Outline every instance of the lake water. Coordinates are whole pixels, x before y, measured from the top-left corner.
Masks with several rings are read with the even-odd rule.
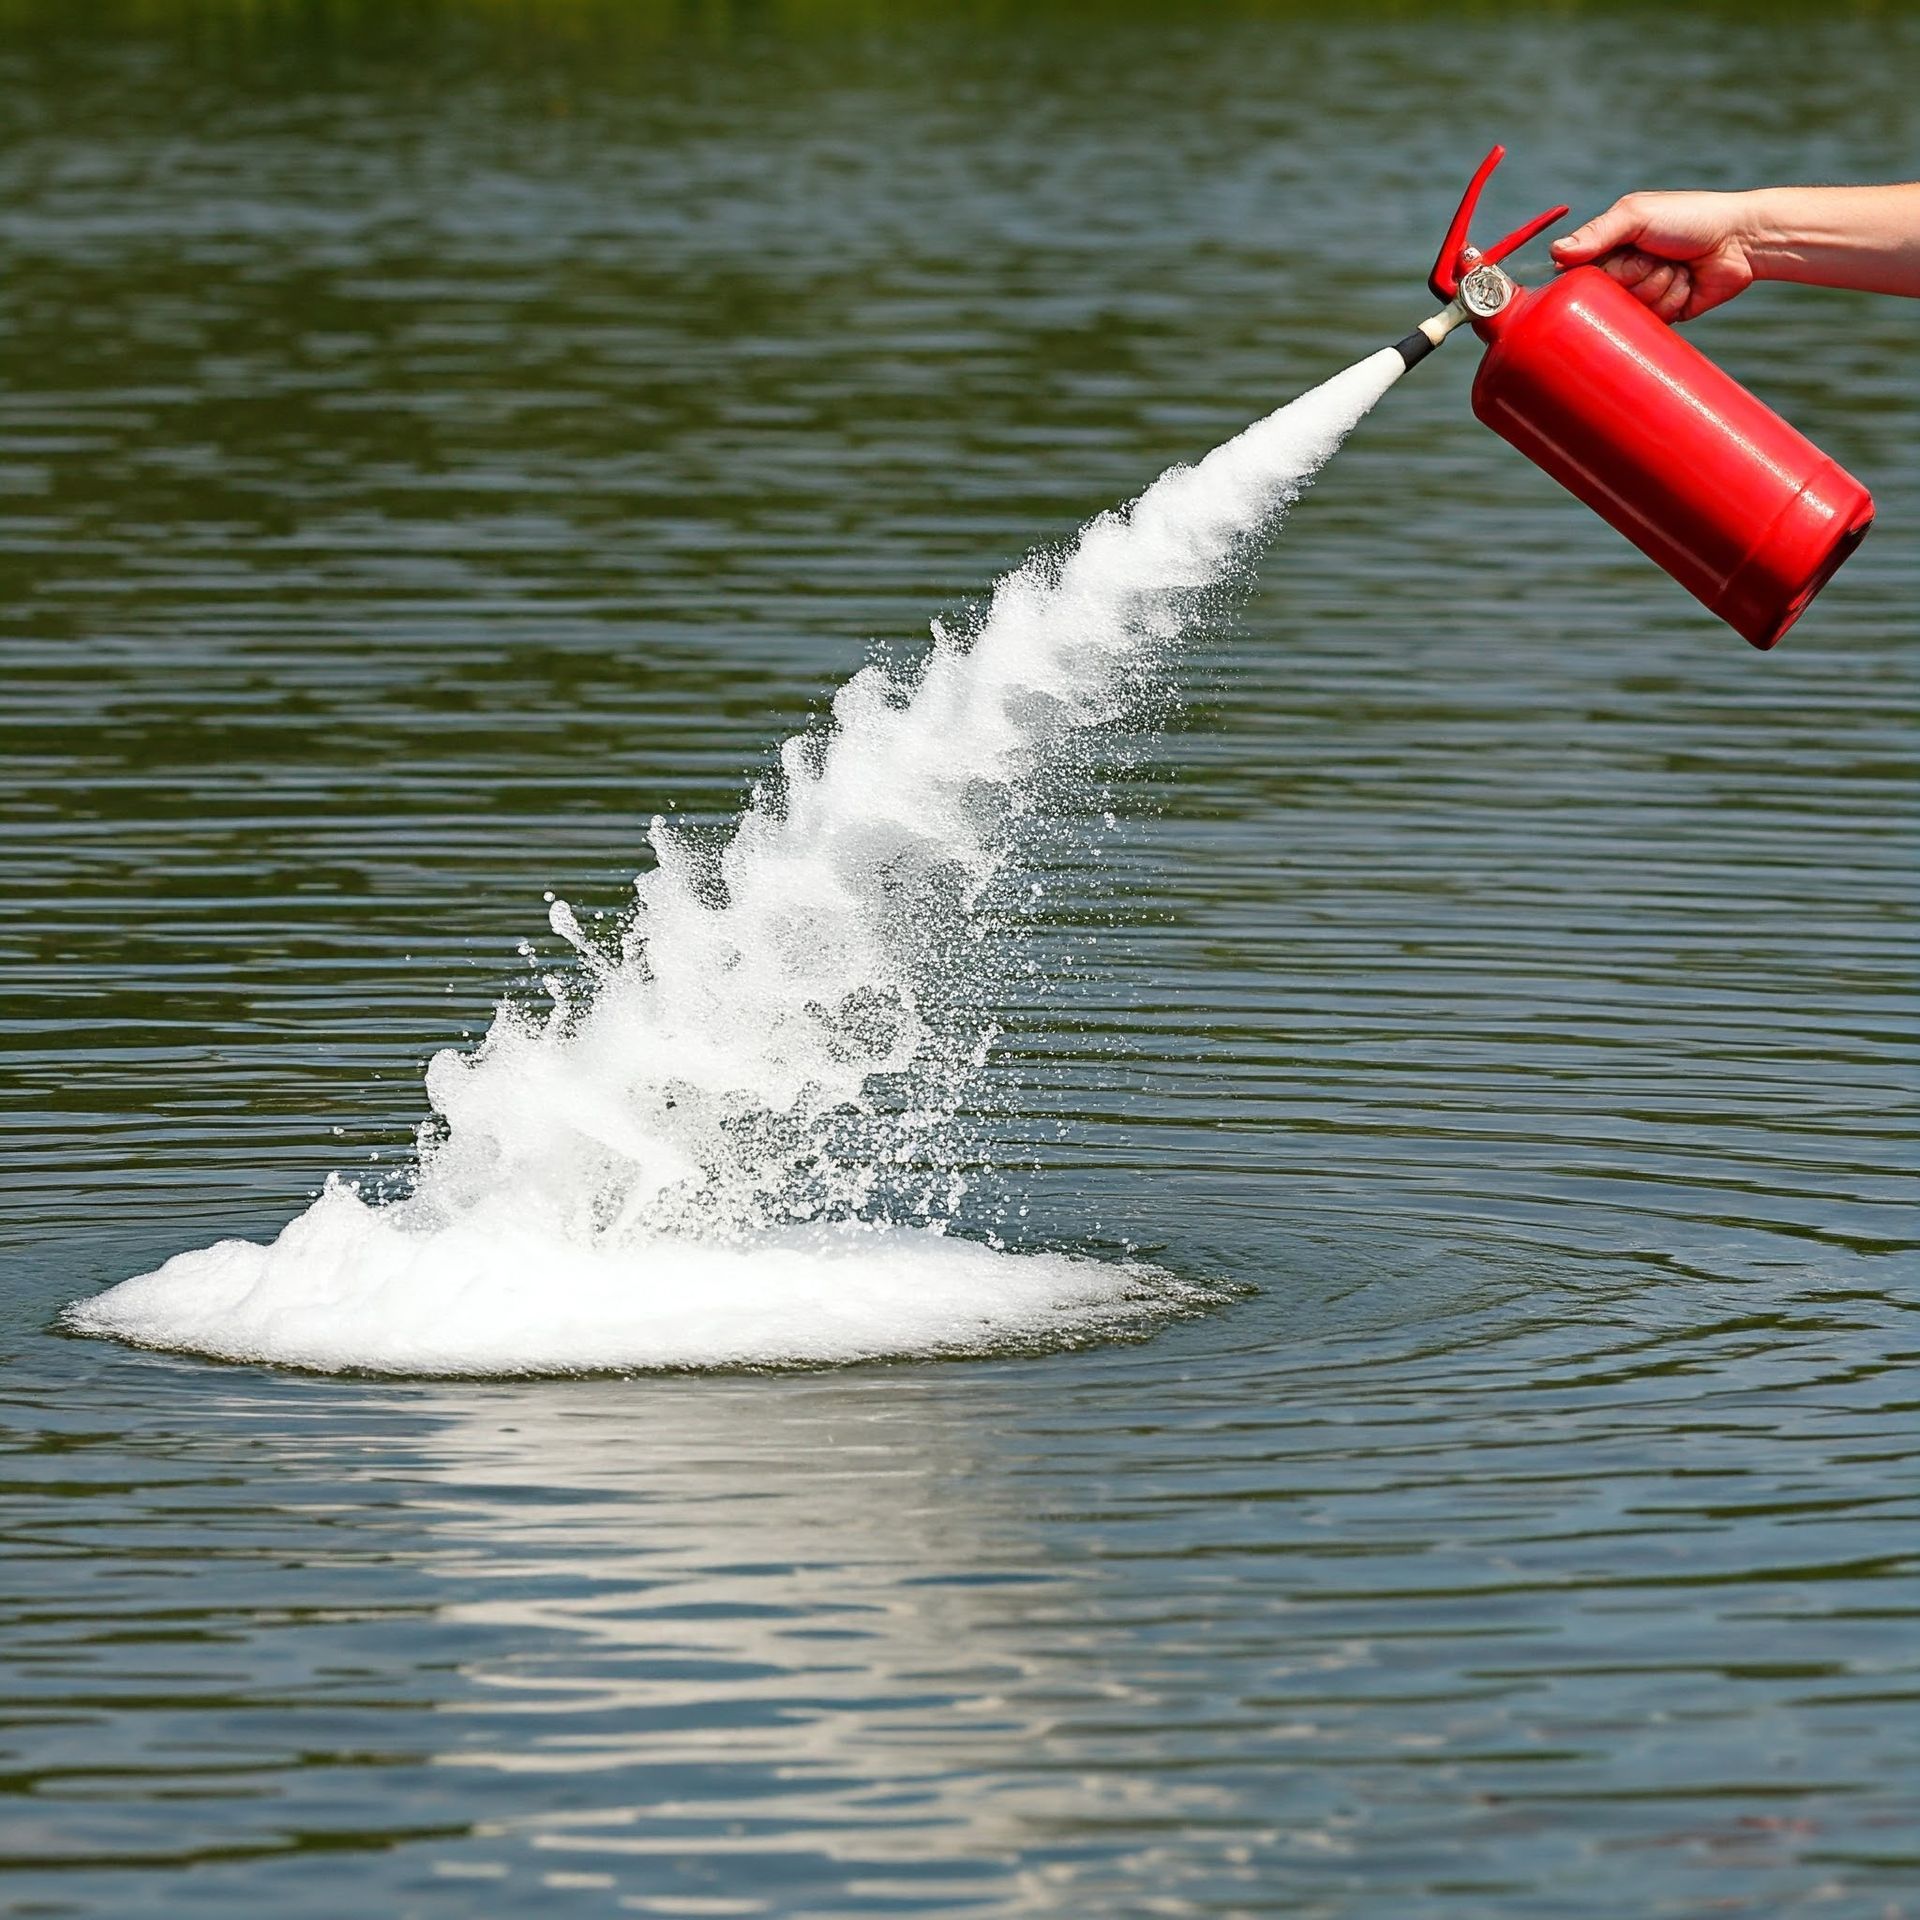
[[[27,4],[0,13],[0,968],[6,1053],[0,1088],[0,1913],[27,1915],[1365,1915],[1920,1915],[1920,1617],[1913,748],[1920,709],[1920,306],[1766,287],[1693,334],[1875,488],[1882,525],[1775,655],[1752,652],[1467,415],[1473,345],[1457,341],[1390,394],[1297,510],[1232,617],[1186,657],[1161,735],[1115,744],[1112,829],[1055,838],[987,1104],[1000,1170],[970,1204],[1019,1247],[1151,1260],[1223,1297],[1144,1341],[856,1368],[483,1383],[310,1377],[126,1349],[57,1332],[62,1305],[222,1234],[269,1239],[333,1170],[397,1171],[425,1109],[419,1066],[557,954],[541,893],[617,908],[657,811],[717,823],[875,646],[910,649],[1024,556],[1411,324],[1458,184],[1494,137],[1512,147],[1487,226],[1638,185],[1911,176],[1920,147],[1920,26],[1889,11],[1359,13],[978,8],[943,26],[888,7],[638,11],[576,6],[111,9],[112,32]]]

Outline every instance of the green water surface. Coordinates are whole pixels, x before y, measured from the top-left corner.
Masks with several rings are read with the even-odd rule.
[[[333,6],[0,8],[0,1914],[100,1916],[1433,1916],[1920,1915],[1914,740],[1920,680],[1920,304],[1766,287],[1693,334],[1876,489],[1882,525],[1777,654],[1757,656],[1468,416],[1472,343],[1456,342],[1393,393],[1298,510],[1233,625],[1190,655],[1169,733],[1115,775],[1116,829],[1059,841],[1030,943],[1043,977],[1006,1015],[998,1206],[1027,1244],[1118,1250],[1251,1291],[1140,1346],[810,1373],[464,1385],[312,1379],[120,1349],[55,1332],[61,1304],[223,1234],[270,1237],[330,1172],[403,1164],[427,1051],[482,1030],[554,888],[586,909],[620,903],[655,811],[719,819],[875,643],[909,647],[1026,553],[1411,324],[1457,184],[1494,137],[1513,147],[1488,224],[1645,185],[1920,174],[1920,28],[1905,10]]]

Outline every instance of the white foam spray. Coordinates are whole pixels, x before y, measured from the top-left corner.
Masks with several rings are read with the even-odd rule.
[[[375,1205],[339,1178],[269,1246],[234,1240],[189,1253],[67,1310],[72,1329],[213,1355],[327,1369],[483,1373],[837,1360],[1102,1334],[1179,1303],[1179,1288],[1138,1266],[998,1249],[945,1232],[967,1185],[954,1137],[995,1035],[988,1008],[1006,879],[1049,781],[1092,734],[1133,710],[1204,603],[1403,369],[1391,348],[1358,363],[1086,527],[1066,552],[1038,555],[1002,580],[970,640],[934,625],[932,649],[911,675],[869,665],[837,693],[830,726],[794,737],[721,846],[656,819],[649,837],[655,856],[617,943],[600,944],[557,899],[549,921],[582,957],[577,975],[549,979],[550,1008],[505,1004],[476,1052],[441,1051],[425,1076],[432,1107],[407,1197]]]

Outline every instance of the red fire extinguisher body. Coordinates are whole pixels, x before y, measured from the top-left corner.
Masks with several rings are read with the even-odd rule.
[[[1488,347],[1472,387],[1476,415],[1619,530],[1755,647],[1771,649],[1864,536],[1874,515],[1867,489],[1605,273],[1581,266],[1534,290],[1519,290],[1501,310],[1473,323]]]

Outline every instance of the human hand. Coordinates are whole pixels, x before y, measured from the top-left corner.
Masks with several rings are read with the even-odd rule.
[[[1664,320],[1679,323],[1727,302],[1748,287],[1756,276],[1753,255],[1756,237],[1752,194],[1677,190],[1633,193],[1621,198],[1601,214],[1552,244],[1552,257],[1560,270],[1591,262],[1613,277]]]

